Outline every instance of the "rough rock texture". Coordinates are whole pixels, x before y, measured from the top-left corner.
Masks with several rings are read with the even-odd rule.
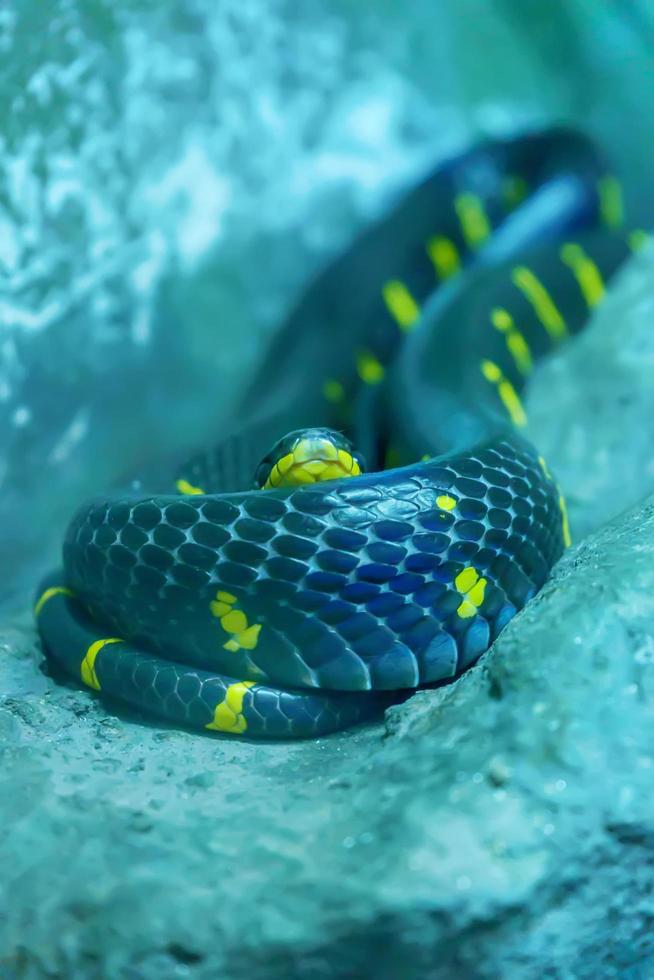
[[[150,727],[47,675],[27,611],[0,626],[0,977],[4,980],[258,980],[298,978],[408,980],[652,977],[654,822],[654,510],[652,462],[652,252],[633,262],[589,332],[546,367],[529,400],[531,430],[568,494],[575,533],[593,532],[565,557],[541,595],[513,622],[481,664],[452,686],[418,694],[378,724],[304,745],[259,745]],[[401,5],[333,3],[185,2],[29,0],[0,10],[0,188],[0,328],[1,521],[5,576],[0,599],[12,592],[23,610],[39,566],[48,563],[69,505],[118,476],[140,451],[203,441],[218,419],[260,339],[319,260],[377,208],[391,187],[472,132],[558,116],[586,122],[596,133],[614,134],[615,152],[634,179],[651,154],[653,127],[624,125],[651,104],[652,13],[647,3],[555,4],[459,1],[440,4],[437,25],[432,0],[415,4],[406,18]]]

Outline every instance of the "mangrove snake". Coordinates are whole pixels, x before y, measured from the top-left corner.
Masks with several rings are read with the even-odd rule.
[[[47,654],[69,673],[103,694],[183,727],[258,737],[315,736],[353,724],[419,686],[446,682],[474,664],[512,617],[541,587],[569,539],[565,504],[545,462],[519,432],[527,422],[519,394],[536,361],[579,329],[602,297],[605,282],[646,236],[622,231],[621,187],[591,143],[577,132],[554,129],[481,144],[439,166],[316,278],[277,337],[220,446],[189,461],[165,494],[140,491],[88,502],[71,521],[63,548],[63,570],[41,584],[35,612]],[[288,436],[260,462],[275,441],[304,425],[315,430]],[[373,472],[356,475],[365,457]]]

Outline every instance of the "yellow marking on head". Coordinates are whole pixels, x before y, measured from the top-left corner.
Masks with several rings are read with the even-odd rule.
[[[510,175],[504,178],[502,185],[502,196],[506,207],[512,209],[516,207],[525,200],[529,192],[528,184],[523,177],[516,175]]]
[[[308,468],[314,462],[323,463],[326,461],[316,455],[320,447],[314,441],[306,439],[299,442],[292,451],[292,465],[288,468],[289,472],[295,465],[303,464]]]
[[[338,449],[328,438],[313,438],[300,439],[295,447],[272,467],[263,489],[293,486],[349,477],[360,475],[361,470],[358,463],[347,450]]]
[[[599,198],[600,215],[603,223],[610,228],[616,228],[622,226],[624,219],[624,208],[621,184],[614,175],[606,175],[598,181],[597,187]]]
[[[506,309],[496,308],[491,311],[491,320],[495,328],[505,335],[507,348],[521,374],[528,375],[533,367],[531,352],[525,339],[516,327],[512,317]]]
[[[267,489],[281,486],[285,484],[284,478],[294,465],[296,461],[293,451],[278,460],[272,468],[262,489]]]
[[[107,638],[96,641],[89,646],[83,659],[80,666],[80,672],[81,680],[88,686],[96,690],[101,689],[95,668],[96,659],[101,650],[107,645],[124,642],[121,638]]]
[[[558,342],[567,336],[568,331],[564,320],[547,290],[531,270],[523,266],[515,268],[512,273],[512,281],[532,306],[538,318],[548,333],[552,341]]]
[[[310,474],[317,482],[324,479],[324,474],[329,465],[326,461],[318,459],[309,461],[303,464],[304,471]]]
[[[352,469],[354,465],[354,460],[350,453],[343,449],[339,449],[337,454],[337,458],[339,463],[344,470],[348,471]]]
[[[191,484],[186,479],[178,479],[175,484],[176,488],[181,494],[190,495],[199,495],[204,494],[204,490]]]
[[[293,468],[290,476],[284,481],[283,485],[287,486],[298,485],[303,485],[317,482],[314,476],[309,472],[308,468],[304,463]]]
[[[652,239],[652,235],[641,229],[636,229],[629,234],[628,241],[629,248],[634,252],[637,252],[648,244]]]
[[[255,685],[255,681],[240,681],[228,686],[223,700],[215,707],[213,721],[206,725],[206,729],[235,734],[242,734],[247,728],[247,721],[243,713],[243,701],[248,689]]]
[[[540,465],[544,475],[545,475],[546,479],[551,480],[553,479],[549,470],[546,462],[543,456],[539,456],[538,461]]]
[[[404,283],[399,280],[389,280],[383,285],[382,294],[384,302],[389,312],[403,331],[408,331],[412,329],[420,316],[420,307]]]
[[[38,617],[44,606],[53,596],[62,595],[71,597],[75,594],[70,589],[62,586],[54,586],[45,590],[39,598],[34,608],[34,616]]]
[[[215,599],[210,604],[210,613],[220,620],[221,626],[231,637],[223,644],[223,648],[233,652],[243,649],[252,650],[257,646],[261,624],[250,625],[245,614],[242,610],[234,608],[237,600],[233,594],[223,591],[218,591]]]
[[[341,478],[349,474],[343,472],[339,463],[332,463],[330,464],[325,464],[320,476],[320,480],[327,481]],[[354,461],[349,475],[354,476],[360,474],[360,470],[357,464],[354,463]]]
[[[498,365],[488,360],[483,360],[481,364],[481,371],[486,379],[497,387],[498,394],[514,425],[518,427],[524,427],[527,423],[527,417],[518,394],[512,383],[506,379]]]
[[[457,609],[457,613],[460,618],[469,618],[476,615],[478,608],[483,604],[487,582],[474,567],[470,566],[462,570],[456,577],[454,581],[455,586],[464,598]]]
[[[290,452],[278,460],[276,464],[279,473],[283,476],[288,472],[296,461],[296,456],[294,452]]]
[[[457,500],[451,496],[446,494],[437,496],[436,500],[436,504],[439,508],[443,510],[450,511],[456,507]]]
[[[292,459],[294,463],[309,462],[316,459],[320,459],[324,461],[335,461],[338,457],[338,449],[331,440],[325,437],[303,438],[296,444],[292,451]]]
[[[334,379],[329,379],[324,382],[322,390],[325,398],[328,401],[335,404],[341,402],[345,396],[345,390],[342,383]]]
[[[442,281],[450,278],[458,273],[461,267],[461,262],[459,254],[455,244],[448,238],[441,236],[435,236],[428,240],[426,247],[428,255],[433,264],[438,277]]]
[[[591,308],[597,305],[604,296],[604,284],[599,270],[594,262],[590,259],[581,246],[575,243],[566,243],[561,250],[561,259],[572,271],[578,283],[587,305]]]
[[[469,193],[463,193],[456,196],[454,200],[454,207],[460,222],[463,236],[470,249],[477,249],[489,236],[492,229],[481,199],[476,195]]]
[[[383,379],[385,375],[385,368],[371,352],[367,351],[359,351],[356,356],[356,365],[358,374],[362,381],[367,384],[374,385],[380,383]]]
[[[570,547],[572,543],[567,507],[565,499],[561,492],[559,495],[559,506],[561,514],[562,524],[563,541],[566,548]]]

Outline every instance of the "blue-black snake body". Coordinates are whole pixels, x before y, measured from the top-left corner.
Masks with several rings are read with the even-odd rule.
[[[81,508],[71,522],[63,546],[63,569],[40,585],[36,618],[48,656],[90,687],[168,721],[194,728],[257,737],[314,736],[353,724],[416,686],[445,682],[473,664],[511,618],[541,587],[569,539],[565,503],[546,463],[521,434],[526,419],[520,393],[536,361],[581,328],[612,275],[643,237],[622,231],[620,186],[591,142],[575,132],[558,129],[483,144],[440,166],[314,280],[280,334],[244,398],[228,437],[213,451],[200,453],[179,471],[170,492],[99,498]],[[249,489],[258,464],[273,442],[290,429],[324,425],[347,433],[371,464],[371,473],[289,487],[268,480],[269,489]],[[335,449],[322,474],[358,472],[347,452]],[[300,465],[290,449],[273,475]]]

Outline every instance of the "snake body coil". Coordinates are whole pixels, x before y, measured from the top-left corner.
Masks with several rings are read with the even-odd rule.
[[[313,736],[344,727],[378,711],[401,691],[448,680],[473,664],[516,612],[540,589],[569,539],[565,504],[544,460],[519,432],[527,422],[519,394],[537,359],[580,328],[604,292],[604,284],[642,238],[622,231],[620,187],[593,146],[581,135],[561,129],[483,144],[440,166],[314,281],[279,335],[235,418],[230,437],[211,452],[196,456],[177,474],[174,493],[98,499],[80,509],[68,529],[63,550],[63,571],[42,583],[35,608],[47,655],[95,690],[182,726],[257,737]],[[328,425],[349,434],[377,472],[293,488],[244,490],[269,445],[291,428]]]

